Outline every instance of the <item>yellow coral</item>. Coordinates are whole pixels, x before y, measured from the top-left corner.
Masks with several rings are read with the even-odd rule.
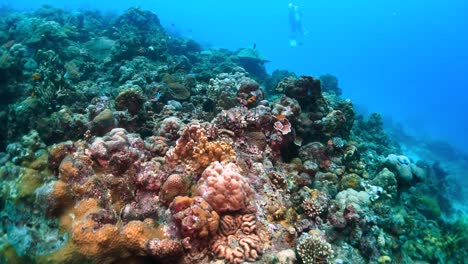
[[[15,198],[19,200],[22,199],[27,199],[34,196],[35,190],[42,185],[43,181],[43,179],[41,175],[40,176],[40,172],[32,169],[27,169],[23,171],[19,180],[16,184],[16,194]]]
[[[231,145],[224,142],[220,141],[209,142],[202,140],[200,142],[194,149],[192,157],[193,157],[193,161],[197,164],[197,167],[205,169],[208,165],[215,161],[226,162],[235,161],[235,153]]]

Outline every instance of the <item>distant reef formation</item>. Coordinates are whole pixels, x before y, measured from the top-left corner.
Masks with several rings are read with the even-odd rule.
[[[319,77],[301,76],[281,69],[268,74],[264,64],[269,62],[252,47],[235,51],[205,48],[193,40],[171,35],[162,27],[156,13],[132,7],[117,17],[94,11],[71,12],[45,5],[32,13],[3,10],[0,20],[0,241],[0,263],[321,263],[466,263],[468,251],[468,221],[462,217],[450,222],[445,219],[455,214],[446,195],[451,189],[447,174],[437,163],[411,160],[402,153],[400,146],[385,133],[381,116],[373,113],[368,119],[355,114],[352,102],[341,98],[341,89],[335,76],[328,74]]]

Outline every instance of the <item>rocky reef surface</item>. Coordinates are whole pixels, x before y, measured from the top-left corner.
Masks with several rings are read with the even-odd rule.
[[[354,113],[352,102],[342,98],[337,78],[329,74],[315,78],[278,70],[268,75],[264,66],[267,61],[254,49],[227,50],[221,49],[206,49],[194,41],[170,35],[163,29],[155,13],[132,7],[119,16],[109,16],[96,11],[70,12],[46,6],[33,12],[6,12],[0,19],[0,224],[0,263],[380,263],[466,263],[468,251],[468,223],[466,217],[456,216],[447,197],[454,188],[439,163],[429,160],[416,162],[405,156],[400,146],[385,133],[381,116],[375,113],[366,119]],[[456,220],[446,221],[448,215],[455,215]]]

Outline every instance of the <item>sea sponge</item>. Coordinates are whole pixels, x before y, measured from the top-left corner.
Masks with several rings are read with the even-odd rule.
[[[236,165],[232,163],[223,164],[219,162],[213,162],[203,173],[197,184],[198,193],[219,213],[223,213],[236,212],[245,210],[253,196],[254,193],[248,182],[240,173]]]
[[[19,178],[15,185],[16,192],[11,196],[18,200],[25,199],[30,199],[35,197],[34,195],[37,188],[38,188],[43,184],[44,180],[44,175],[41,175],[41,172],[31,169],[24,169],[21,173]]]
[[[189,98],[190,96],[190,90],[181,83],[178,82],[168,83],[169,92],[174,99],[179,100],[185,100]]]
[[[178,77],[167,73],[163,75],[162,79],[163,81],[167,86],[169,94],[176,100],[185,100],[189,98],[190,96],[190,89],[187,88]]]

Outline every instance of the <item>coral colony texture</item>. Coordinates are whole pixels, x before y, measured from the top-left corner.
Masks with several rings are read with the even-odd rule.
[[[354,114],[352,101],[341,99],[337,78],[329,74],[319,77],[299,76],[287,71],[265,72],[266,61],[255,49],[241,49],[235,52],[222,49],[205,49],[194,41],[168,35],[154,13],[134,7],[115,17],[93,11],[71,12],[46,6],[31,13],[8,12],[0,18],[0,180],[0,263],[358,263],[466,263],[468,239],[466,218],[451,222],[442,220],[452,210],[446,198],[448,187],[445,171],[436,163],[420,161],[416,163],[402,154],[400,147],[385,134],[380,116],[374,113],[367,120]]]

